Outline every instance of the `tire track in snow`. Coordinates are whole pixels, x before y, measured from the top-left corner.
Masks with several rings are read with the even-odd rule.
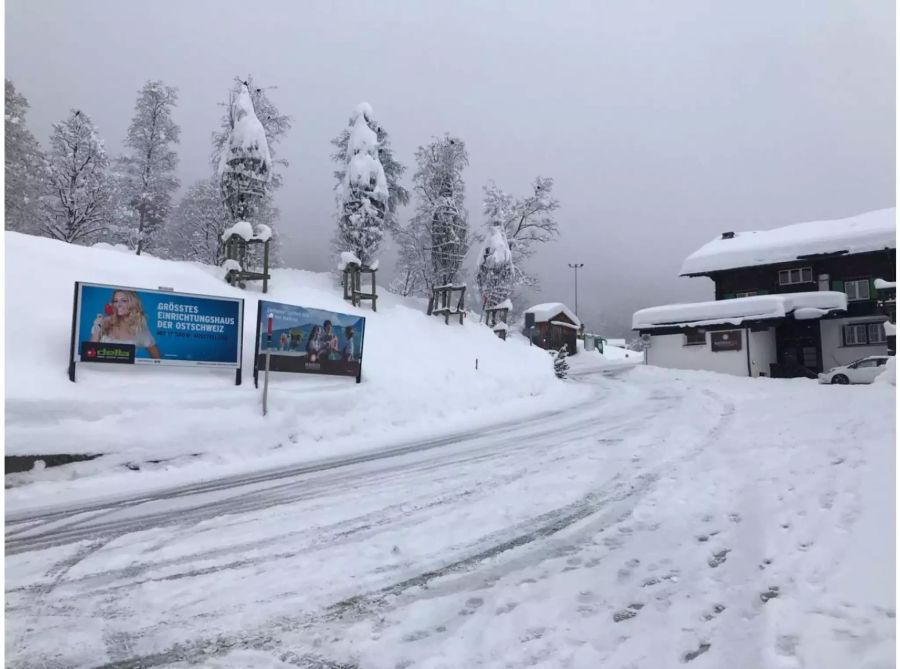
[[[278,644],[273,632],[287,633],[310,628],[317,624],[338,621],[346,622],[347,617],[362,617],[383,609],[384,597],[395,596],[424,585],[442,576],[471,573],[472,568],[503,555],[550,538],[604,510],[603,518],[582,530],[584,537],[593,536],[604,529],[626,520],[640,499],[660,476],[658,472],[642,474],[635,486],[617,478],[574,502],[538,517],[540,525],[440,567],[392,583],[377,590],[334,603],[317,614],[310,613],[273,620],[261,631],[179,644],[166,651],[146,656],[132,658],[124,663],[109,663],[97,669],[120,669],[133,666],[152,667],[184,661],[194,663],[209,657],[226,654],[239,648],[272,650],[272,646]],[[717,438],[734,413],[734,405],[709,392],[702,393],[723,407],[720,416],[703,440],[677,462],[692,459]],[[523,563],[532,564],[554,555],[553,548],[520,557]],[[508,574],[509,565],[499,565],[495,567]],[[354,666],[331,662],[323,666]],[[475,575],[484,587],[484,574]],[[656,469],[672,466],[673,462],[668,462]],[[298,666],[320,666],[309,662]],[[662,396],[661,400],[678,399]]]

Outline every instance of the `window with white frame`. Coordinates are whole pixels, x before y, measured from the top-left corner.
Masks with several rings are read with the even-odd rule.
[[[870,300],[870,283],[868,279],[860,279],[858,280],[844,281],[844,287],[845,291],[848,296],[848,301],[853,301]]]
[[[758,291],[744,291],[740,292],[736,292],[734,297],[738,298],[754,296],[758,295]]]
[[[803,267],[805,268],[800,268],[784,270],[779,271],[779,285],[789,285],[813,282],[813,275],[811,267]]]
[[[843,338],[844,346],[854,346],[877,345],[886,343],[886,338],[883,323],[879,322],[875,323],[856,323],[848,324],[843,326]]]
[[[886,334],[882,323],[871,323],[868,327],[868,339],[870,344],[881,344],[886,343]]]
[[[687,330],[685,333],[684,346],[706,345],[706,333],[702,330]]]

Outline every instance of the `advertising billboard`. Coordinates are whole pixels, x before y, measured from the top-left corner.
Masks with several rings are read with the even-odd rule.
[[[70,363],[79,362],[142,364],[228,368],[240,369],[243,319],[243,299],[227,298],[128,287],[77,282],[75,288],[75,302]],[[74,378],[74,367],[70,364],[70,376]]]
[[[365,317],[260,300],[258,310],[254,378],[258,380],[258,372],[265,369],[267,350],[270,356],[269,369],[275,371],[337,375],[356,377],[360,382],[365,326]],[[273,320],[270,348],[267,330],[270,314]]]

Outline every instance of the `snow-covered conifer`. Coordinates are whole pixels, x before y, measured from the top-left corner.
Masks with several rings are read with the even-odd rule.
[[[248,86],[246,82],[232,100],[231,115],[232,127],[227,141],[220,155],[218,173],[226,206],[234,221],[255,221],[258,207],[267,194],[272,170],[272,160],[264,127],[256,115]]]
[[[402,294],[429,294],[433,286],[453,284],[458,281],[462,262],[468,250],[468,215],[464,205],[464,182],[461,171],[468,165],[468,157],[463,140],[447,135],[417,149],[416,156],[418,168],[413,178],[416,197],[416,213],[405,227],[395,227],[394,236],[399,248],[396,277],[393,288]]]
[[[389,196],[385,173],[378,157],[378,145],[377,134],[367,125],[366,114],[372,110],[364,102],[357,109],[352,120],[347,145],[347,160],[344,171],[344,178],[338,190],[338,228],[334,241],[336,252],[351,252],[366,266],[371,266],[377,259],[377,253],[383,236],[386,204]]]
[[[410,197],[408,190],[401,185],[400,180],[406,168],[395,159],[391,147],[389,134],[377,120],[370,105],[363,102],[356,111],[362,113],[369,128],[375,133],[378,144],[378,159],[382,166],[387,183],[388,195],[386,203],[384,226],[386,230],[394,231],[400,226],[397,219],[399,207],[406,205]],[[345,179],[350,133],[356,116],[350,118],[348,126],[331,143],[337,148],[332,157],[340,166],[334,173],[338,189],[342,188]]]
[[[40,208],[46,173],[45,158],[37,141],[26,126],[26,114],[29,106],[25,97],[17,92],[12,82],[7,79],[5,84],[5,229],[36,234],[40,232]]]
[[[109,230],[109,185],[106,172],[108,159],[102,143],[90,118],[81,110],[73,110],[67,119],[54,125],[50,143],[51,148],[48,163],[48,185],[49,193],[45,200],[42,222],[44,233],[51,237],[71,243],[90,243],[99,239]]]
[[[134,116],[130,125],[125,143],[130,152],[117,161],[120,178],[116,179],[116,187],[124,205],[133,211],[131,218],[135,227],[133,234],[133,244],[138,256],[145,249],[153,246],[154,235],[165,222],[171,207],[171,198],[179,183],[174,174],[178,159],[173,147],[179,140],[180,130],[171,117],[172,110],[177,101],[177,89],[165,85],[160,81],[148,81],[138,93]]]
[[[557,378],[564,379],[568,377],[569,365],[567,360],[568,354],[566,345],[564,345],[557,351],[552,353],[554,357],[554,371]]]
[[[476,284],[482,297],[482,306],[487,307],[496,306],[510,298],[512,294],[515,271],[511,249],[507,240],[505,228],[500,220],[493,220],[487,236],[480,260],[476,276]]]

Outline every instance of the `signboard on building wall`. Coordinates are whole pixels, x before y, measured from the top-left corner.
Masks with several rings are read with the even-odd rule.
[[[266,351],[270,353],[269,370],[274,371],[351,376],[360,380],[366,319],[364,317],[260,300],[258,312],[254,377],[258,379],[258,371],[265,368]],[[271,313],[273,320],[271,344],[267,332],[267,319]]]
[[[741,330],[732,330],[728,331],[716,331],[710,332],[711,349],[713,352],[732,351],[738,351],[742,349],[742,339]]]
[[[240,369],[241,362],[243,299],[228,298],[110,285],[76,282],[70,366],[70,378],[74,379],[74,363],[79,362],[214,367]]]

